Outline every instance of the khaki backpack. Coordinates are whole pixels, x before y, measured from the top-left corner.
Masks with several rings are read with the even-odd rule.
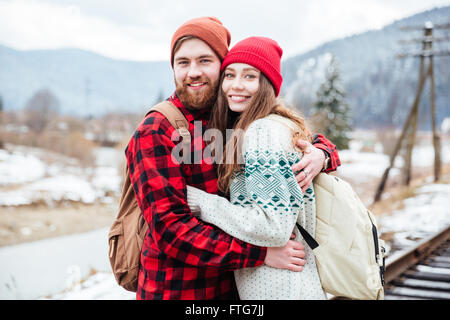
[[[305,241],[313,249],[322,286],[324,290],[332,295],[361,300],[384,299],[384,241],[379,239],[375,217],[364,205],[349,183],[335,176],[320,172],[313,180],[316,204],[316,226],[314,239],[299,223],[297,226]],[[298,130],[292,121],[280,116],[271,114],[270,118],[290,127],[294,135]]]
[[[137,290],[141,251],[143,242],[148,229],[148,226],[142,214],[137,202],[130,178],[128,165],[125,165],[124,182],[119,207],[118,214],[110,229],[108,237],[109,247],[109,257],[113,273],[118,284],[129,291],[136,292]],[[168,101],[164,101],[154,106],[147,112],[146,116],[150,113],[156,111],[164,115],[172,125],[180,134],[183,138],[182,143],[187,143],[190,147],[191,137],[188,128],[188,122],[184,116],[178,108]]]
[[[366,208],[349,183],[337,177],[325,173],[321,173],[312,181],[316,199],[316,230],[315,239],[319,245],[313,251],[315,255],[321,281],[324,290],[332,295],[361,300],[375,300],[384,299],[384,274],[385,270],[384,247],[384,241],[379,239],[376,221],[372,213]]]

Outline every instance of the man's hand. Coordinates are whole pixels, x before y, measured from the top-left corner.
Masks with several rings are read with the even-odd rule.
[[[291,167],[296,175],[296,179],[300,186],[303,192],[311,185],[312,181],[321,171],[323,167],[323,163],[325,159],[325,155],[322,150],[315,147],[310,143],[304,140],[298,139],[296,145],[304,151],[301,161]]]
[[[302,271],[305,263],[304,259],[305,255],[304,247],[300,241],[289,240],[284,247],[268,247],[265,260],[265,264],[271,267],[281,269],[286,269],[298,272]]]

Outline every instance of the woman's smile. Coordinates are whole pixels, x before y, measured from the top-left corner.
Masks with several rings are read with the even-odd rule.
[[[251,96],[243,95],[237,95],[233,94],[228,96],[230,100],[236,103],[245,102],[249,99],[251,98]]]

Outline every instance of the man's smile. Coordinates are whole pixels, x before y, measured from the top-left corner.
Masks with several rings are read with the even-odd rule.
[[[207,82],[191,82],[193,83],[188,83],[187,85],[190,89],[194,90],[198,90],[202,88],[208,84]]]

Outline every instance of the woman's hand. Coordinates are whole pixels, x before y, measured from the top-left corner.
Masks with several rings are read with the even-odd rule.
[[[281,247],[268,247],[265,260],[265,264],[271,267],[281,269],[287,269],[293,271],[298,272],[302,271],[305,263],[304,259],[305,255],[304,247],[302,243],[294,240],[289,240],[285,246]]]
[[[304,151],[301,161],[295,164],[291,167],[296,175],[296,180],[304,193],[311,184],[313,179],[322,171],[323,165],[325,159],[325,155],[322,150],[315,147],[310,143],[304,140],[298,139],[296,145]]]

